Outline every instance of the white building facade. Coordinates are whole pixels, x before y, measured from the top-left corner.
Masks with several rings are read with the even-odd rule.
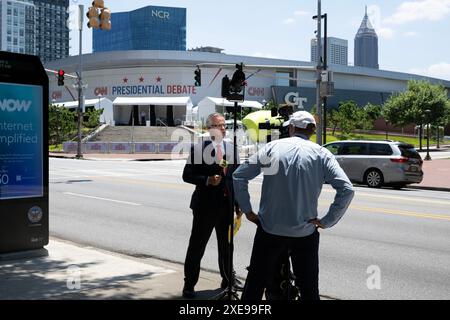
[[[244,63],[244,69],[247,79],[245,94],[245,101],[256,101],[262,104],[272,99],[280,105],[290,105],[294,110],[310,110],[316,103],[316,75],[314,63],[306,62],[228,55],[219,53],[159,51],[118,51],[83,55],[83,82],[87,87],[84,92],[85,99],[107,98],[113,102],[118,98],[131,98],[164,97],[168,98],[189,97],[195,108],[206,97],[221,98],[221,80],[226,75],[231,78],[235,70],[235,63]],[[410,74],[366,68],[337,65],[330,65],[329,69],[334,72],[335,95],[327,100],[329,108],[337,107],[340,101],[353,100],[360,106],[365,106],[368,102],[380,105],[384,103],[392,93],[406,90],[408,80],[416,80],[425,79],[434,83],[440,83],[450,90],[450,81],[431,78]],[[58,103],[78,100],[77,92],[73,86],[77,80],[66,77],[65,87],[58,87],[56,77],[50,74],[50,101]],[[64,69],[66,73],[75,75],[78,65],[79,58],[76,56],[48,63],[44,67],[54,70]],[[194,86],[194,72],[198,65],[202,70],[202,86],[198,87]],[[190,116],[186,110],[186,114],[180,115],[175,112],[176,118],[184,121]],[[179,110],[172,104],[168,104],[167,109]],[[160,105],[155,107],[157,114],[164,107]],[[140,108],[148,109],[140,104]],[[203,112],[197,109],[200,115]]]
[[[348,66],[348,40],[332,37],[327,37],[327,48],[328,46],[327,55],[327,63],[328,65],[332,64]],[[311,39],[311,62],[317,63],[317,39]],[[323,53],[324,47],[324,37],[320,40],[322,41],[321,45],[322,51],[322,57],[324,57]]]

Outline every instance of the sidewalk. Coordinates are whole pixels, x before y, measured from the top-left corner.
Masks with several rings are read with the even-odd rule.
[[[424,161],[422,169],[423,169],[424,175],[423,181],[419,184],[413,184],[408,186],[408,188],[423,189],[428,190],[445,191],[450,192],[450,159],[436,159],[429,161]]]
[[[49,245],[44,248],[48,251],[48,257],[29,258],[18,260],[3,261],[6,255],[0,255],[0,300],[34,300],[49,299],[80,300],[91,299],[95,300],[112,299],[127,299],[177,300],[182,299],[181,292],[184,281],[183,265],[159,260],[152,258],[135,258],[90,247],[83,246],[51,237]],[[196,289],[198,293],[197,299],[210,299],[221,292],[219,288],[221,278],[220,274],[202,270]]]

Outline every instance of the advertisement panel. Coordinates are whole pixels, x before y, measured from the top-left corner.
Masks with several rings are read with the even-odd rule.
[[[44,193],[43,164],[43,130],[42,125],[43,121],[42,106],[43,95],[42,86],[10,84],[0,82],[0,200],[43,197]]]
[[[49,177],[48,142],[49,134],[48,130],[49,108],[49,79],[39,57],[35,56],[0,51],[0,255],[15,252],[34,250],[38,250],[40,255],[45,255],[45,251],[41,249],[49,243]]]

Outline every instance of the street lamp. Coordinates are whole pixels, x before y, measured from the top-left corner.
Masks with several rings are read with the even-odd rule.
[[[321,5],[320,0],[318,0],[318,14],[311,17],[318,22],[317,30],[314,31],[317,37],[317,69],[319,73],[319,77],[321,78],[320,74],[322,70],[326,71],[328,67],[327,64],[327,53],[328,49],[327,38],[327,13],[321,15]],[[320,92],[321,80],[319,79],[317,86],[317,115],[319,118],[319,124],[317,128],[317,143],[321,144],[326,144],[327,138],[326,140],[327,130],[326,126],[327,108],[327,96],[322,96]],[[324,21],[324,41],[323,58],[322,55],[322,46],[321,23],[322,18]]]
[[[429,152],[429,142],[430,136],[429,138],[430,132],[429,133],[430,126],[429,121],[430,123],[430,116],[431,112],[428,108],[425,112],[426,116],[425,115],[427,130],[427,154],[424,160],[431,160],[431,158]]]

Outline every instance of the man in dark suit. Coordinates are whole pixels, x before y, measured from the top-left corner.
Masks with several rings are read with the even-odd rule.
[[[226,134],[225,118],[217,112],[209,116],[206,123],[211,137],[209,141],[202,141],[194,146],[188,159],[183,172],[183,181],[196,185],[189,207],[193,210],[193,224],[185,261],[184,271],[185,275],[183,291],[183,298],[195,298],[195,293],[194,289],[199,277],[201,260],[213,229],[215,229],[218,243],[218,258],[220,273],[222,277],[221,289],[228,287],[230,259],[229,252],[230,247],[228,239],[231,209],[231,194],[233,190],[232,174],[239,164],[239,156],[234,154],[233,145],[223,140]],[[236,289],[242,289],[242,283],[236,278],[233,270],[231,282]],[[237,216],[242,214],[237,205],[233,205]]]

